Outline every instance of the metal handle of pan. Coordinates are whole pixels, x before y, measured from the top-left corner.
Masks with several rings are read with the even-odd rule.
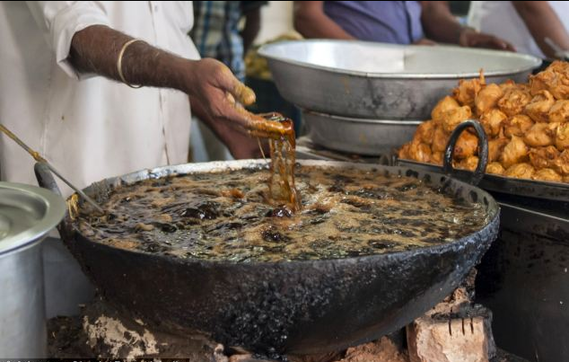
[[[472,176],[468,182],[472,185],[477,186],[484,176],[486,167],[488,162],[488,141],[487,136],[483,128],[479,122],[475,120],[468,120],[459,124],[453,131],[445,150],[443,165],[443,172],[451,178],[455,172],[455,170],[452,165],[453,156],[456,144],[461,134],[468,128],[474,128],[478,138],[478,158],[479,158],[477,167]]]

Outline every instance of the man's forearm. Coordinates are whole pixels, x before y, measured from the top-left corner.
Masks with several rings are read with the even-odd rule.
[[[188,93],[187,85],[192,83],[190,70],[193,62],[154,47],[144,42],[135,42],[130,44],[123,54],[121,67],[124,78],[129,84],[136,85],[140,84],[148,86],[174,88]],[[118,81],[122,81],[118,73],[117,64],[120,51],[127,42],[134,38],[106,26],[94,25],[77,32],[72,40],[69,60],[78,71],[83,72],[94,73]]]
[[[535,41],[543,52],[550,57],[555,57],[555,51],[546,43],[545,38],[550,38],[556,44],[565,50],[569,50],[569,36],[564,26],[559,19],[557,15],[547,2],[531,1],[514,1],[513,4],[516,10],[527,26]]]
[[[422,4],[422,11],[421,20],[427,37],[438,42],[453,44],[458,44],[462,27],[452,14],[446,1],[424,1]]]

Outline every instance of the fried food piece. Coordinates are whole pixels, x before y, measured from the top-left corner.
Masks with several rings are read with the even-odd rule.
[[[468,132],[463,132],[459,137],[455,145],[454,152],[454,158],[461,159],[465,159],[475,155],[478,147],[478,137]]]
[[[496,137],[501,131],[507,119],[507,115],[501,111],[497,109],[493,109],[481,116],[480,122],[486,133],[489,137]]]
[[[482,115],[489,111],[493,108],[497,106],[498,101],[504,94],[502,88],[496,84],[490,84],[483,87],[477,95],[475,99],[475,109],[478,115]]]
[[[459,103],[451,96],[446,96],[442,99],[441,99],[433,109],[431,113],[432,119],[436,122],[442,121],[446,112],[460,107]]]
[[[525,162],[528,158],[529,149],[524,142],[522,138],[516,136],[512,136],[512,138],[508,144],[504,148],[503,152],[500,157],[500,163],[507,169],[513,165],[518,163]]]
[[[432,143],[434,134],[435,124],[433,121],[428,121],[421,123],[417,128],[414,138],[416,138],[420,140],[420,141],[429,145]]]
[[[483,75],[481,73],[480,79],[460,80],[457,88],[453,89],[453,96],[461,105],[471,107],[469,108],[474,108],[475,104],[475,100],[478,94],[481,90],[485,82]]]
[[[544,90],[539,92],[534,96],[529,104],[525,108],[525,112],[530,118],[536,122],[549,122],[549,112],[555,102],[553,95],[547,90]]]
[[[551,108],[549,112],[549,122],[556,122],[560,123],[569,122],[569,100],[558,100]]]
[[[504,95],[498,102],[498,106],[500,110],[510,117],[521,113],[524,108],[531,100],[531,95],[529,91],[526,87],[521,87],[517,85],[508,88],[505,90]]]
[[[411,159],[410,155],[409,154],[409,150],[411,143],[406,143],[399,149],[398,154],[398,158],[403,159]]]
[[[452,109],[446,112],[443,117],[442,124],[445,131],[449,133],[453,131],[456,126],[466,120],[470,119],[472,116],[471,108],[468,106],[463,106],[458,108]]]
[[[563,180],[562,176],[553,170],[548,168],[545,168],[540,170],[536,171],[532,177],[533,180],[547,181],[552,182],[562,182]]]
[[[560,153],[555,146],[549,146],[548,147],[534,148],[530,149],[529,156],[530,162],[534,167],[536,169],[550,168],[554,166],[554,161],[559,157]]]
[[[555,140],[555,133],[554,129],[557,128],[557,124],[541,123],[536,123],[528,130],[524,138],[524,142],[529,146],[534,147],[543,147],[553,145]]]
[[[427,163],[430,161],[431,153],[431,148],[426,144],[415,140],[411,142],[408,152],[409,158],[417,161]]]
[[[517,163],[506,169],[505,174],[505,176],[509,177],[520,178],[531,179],[535,172],[535,170],[531,164],[527,163]]]
[[[488,164],[486,168],[486,173],[501,175],[505,174],[505,170],[503,166],[498,162],[492,162]]]
[[[564,177],[569,176],[569,150],[565,149],[553,162],[553,164],[552,168],[557,172],[563,175]]]
[[[523,137],[527,132],[534,124],[530,117],[525,115],[521,114],[520,115],[516,115],[508,119],[505,123],[504,128],[504,132],[505,136],[510,137],[514,136]]]
[[[458,168],[467,170],[472,171],[476,170],[479,160],[480,159],[476,156],[469,156],[469,157],[459,162],[457,165]]]
[[[431,156],[431,162],[437,165],[443,165],[444,153],[442,152],[433,152]]]
[[[504,137],[498,137],[500,138],[493,139],[489,141],[488,140],[489,156],[489,162],[493,162],[498,161],[503,150],[505,146],[509,143],[509,139],[508,139]]]
[[[433,141],[431,145],[432,151],[436,153],[439,152],[444,152],[446,148],[450,135],[449,133],[445,132],[444,127],[441,125],[437,125],[434,132],[433,137]]]
[[[558,126],[556,130],[555,141],[555,145],[561,152],[565,149],[569,149],[569,123],[563,123]]]
[[[545,70],[534,76],[531,76],[529,81],[532,94],[536,94],[542,90],[548,90],[557,100],[569,99],[569,63],[560,61],[555,61]]]
[[[499,85],[499,86],[504,93],[507,89],[517,86],[516,85],[516,83],[512,80],[510,79],[500,84]]]

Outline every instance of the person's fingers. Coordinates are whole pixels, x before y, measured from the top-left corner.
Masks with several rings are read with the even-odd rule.
[[[233,96],[235,100],[242,104],[247,106],[253,104],[256,100],[256,96],[253,90],[242,83],[236,78],[228,67],[222,65],[218,74],[218,85],[224,90],[229,93]]]

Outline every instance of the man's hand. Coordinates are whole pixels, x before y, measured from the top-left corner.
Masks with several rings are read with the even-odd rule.
[[[187,86],[185,90],[188,95],[198,103],[199,103],[208,117],[217,121],[225,122],[234,129],[246,134],[251,129],[252,125],[255,120],[254,116],[243,108],[243,105],[249,105],[255,102],[255,96],[254,92],[236,79],[229,69],[222,63],[216,60],[209,58],[196,61],[192,61],[189,63],[186,80]]]
[[[475,30],[471,28],[463,28],[460,33],[459,38],[459,45],[467,47],[489,48],[493,49],[511,51],[515,51],[515,48],[509,43],[491,35],[480,33]]]
[[[230,123],[221,121],[210,116],[206,110],[207,106],[205,106],[195,98],[191,98],[191,102],[192,114],[204,122],[228,148],[234,158],[239,159],[261,158],[263,155],[269,156],[270,152],[267,141],[263,139],[259,140],[246,134],[239,132],[235,132],[233,128],[229,126]],[[263,152],[259,147],[259,143],[260,141],[263,148]]]

